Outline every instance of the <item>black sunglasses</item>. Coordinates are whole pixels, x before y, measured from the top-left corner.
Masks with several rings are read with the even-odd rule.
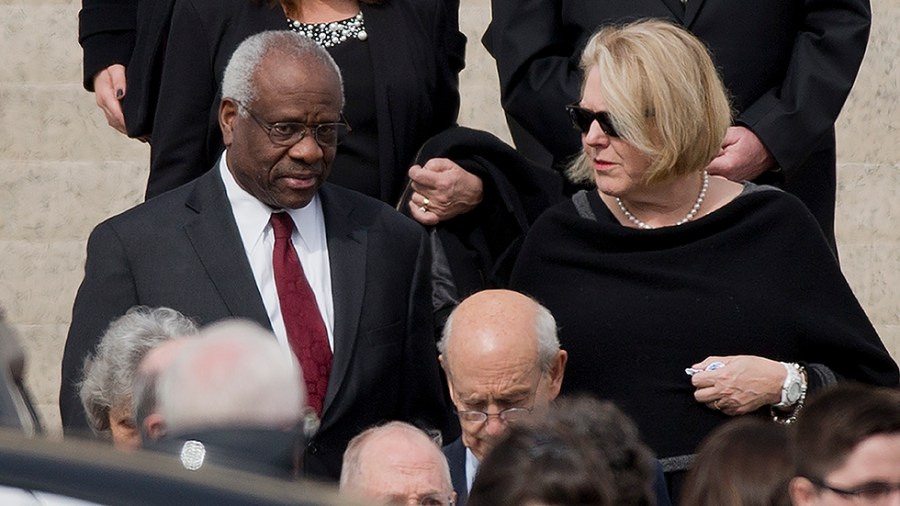
[[[589,131],[593,122],[596,121],[607,136],[612,137],[620,137],[613,124],[612,119],[607,111],[593,111],[584,108],[576,104],[566,105],[566,110],[572,122],[575,129],[586,135]]]

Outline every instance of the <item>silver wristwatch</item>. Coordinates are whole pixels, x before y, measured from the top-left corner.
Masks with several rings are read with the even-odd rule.
[[[799,402],[806,392],[807,385],[802,373],[802,367],[796,363],[792,363],[780,362],[785,368],[787,374],[781,389],[781,399],[779,403],[774,405],[775,408],[783,409],[792,407]]]

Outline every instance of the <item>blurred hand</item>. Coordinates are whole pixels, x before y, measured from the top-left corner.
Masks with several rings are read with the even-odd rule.
[[[728,128],[720,151],[708,166],[706,170],[712,175],[719,175],[736,182],[754,179],[763,173],[775,167],[775,159],[754,133],[746,127],[737,126]]]
[[[109,125],[121,133],[126,135],[126,130],[121,102],[126,92],[126,86],[125,67],[120,64],[115,64],[95,74],[93,82],[96,103],[103,111]]]
[[[483,200],[483,184],[480,178],[468,172],[457,164],[446,158],[429,159],[424,166],[414,165],[408,171],[413,191],[408,204],[413,218],[422,224],[431,226],[472,210]]]
[[[694,395],[695,399],[713,409],[717,409],[728,415],[742,415],[756,410],[763,406],[777,404],[781,399],[781,389],[787,373],[783,365],[776,361],[757,356],[741,355],[723,357],[711,356],[700,362],[691,366],[696,369],[704,369],[710,364],[717,361],[722,362],[726,366],[710,371],[698,372],[691,377],[691,382],[696,389]]]

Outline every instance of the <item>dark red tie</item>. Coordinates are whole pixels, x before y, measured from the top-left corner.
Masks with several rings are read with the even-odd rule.
[[[294,224],[289,213],[272,213],[270,220],[275,238],[273,257],[274,275],[283,319],[289,343],[300,363],[307,389],[308,405],[316,410],[317,415],[321,416],[327,385],[332,363],[332,354],[329,344],[326,329],[313,292],[305,276],[297,254],[291,241]]]

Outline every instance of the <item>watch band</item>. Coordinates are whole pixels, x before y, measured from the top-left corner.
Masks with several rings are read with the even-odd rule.
[[[801,374],[801,366],[796,363],[781,362],[786,371],[786,376],[781,389],[781,398],[779,403],[773,406],[780,409],[789,408],[798,402],[806,385]],[[793,400],[791,398],[792,390],[794,390]]]

